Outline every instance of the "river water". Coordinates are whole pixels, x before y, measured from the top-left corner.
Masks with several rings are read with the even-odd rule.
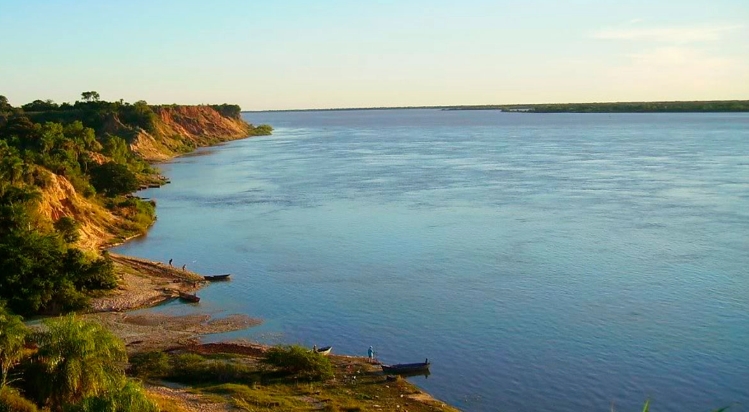
[[[158,201],[158,220],[147,236],[117,248],[117,252],[182,265],[205,274],[233,273],[233,281],[203,288],[199,307],[171,303],[152,310],[175,312],[244,313],[265,319],[262,326],[213,338],[248,338],[264,342],[333,345],[336,353],[364,355],[371,344],[383,363],[432,361],[431,376],[411,380],[438,398],[467,411],[530,411],[639,410],[647,398],[655,411],[705,411],[739,402],[730,411],[749,410],[749,114],[532,114],[489,111],[375,110],[242,114],[249,122],[273,124],[275,135],[242,140],[198,151],[160,166],[173,184],[140,193]]]

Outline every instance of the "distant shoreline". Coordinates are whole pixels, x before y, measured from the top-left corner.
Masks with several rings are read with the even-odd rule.
[[[523,104],[493,105],[466,105],[444,106],[406,106],[384,107],[335,108],[313,109],[288,109],[241,111],[245,113],[295,112],[363,111],[380,110],[405,110],[428,109],[451,111],[480,110],[493,110],[503,112],[541,113],[712,113],[735,112],[749,112],[749,100],[718,100],[714,101],[665,101],[643,102],[609,102],[575,103]]]

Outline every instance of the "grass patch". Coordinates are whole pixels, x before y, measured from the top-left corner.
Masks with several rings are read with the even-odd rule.
[[[302,374],[295,373],[266,364],[269,351],[265,358],[247,355],[229,354],[164,353],[156,352],[138,354],[132,357],[130,373],[145,379],[178,382],[191,386],[191,391],[215,402],[226,403],[245,411],[308,411],[313,410],[334,411],[407,410],[411,412],[452,411],[456,410],[438,401],[411,399],[411,395],[421,394],[419,390],[405,379],[386,380],[377,366],[366,363],[364,359],[330,356],[325,358],[333,375],[329,380],[310,380]],[[300,347],[305,356],[313,352]],[[281,363],[291,362],[295,366],[295,361],[287,359]]]

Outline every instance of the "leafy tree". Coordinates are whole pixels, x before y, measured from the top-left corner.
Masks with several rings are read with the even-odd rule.
[[[52,407],[58,409],[64,405],[79,402],[85,398],[99,396],[123,386],[124,378],[124,367],[127,360],[124,344],[100,324],[84,321],[73,314],[55,319],[50,319],[43,322],[48,329],[39,336],[39,350],[36,355],[36,359],[43,367],[46,373],[42,389],[46,394]]]
[[[285,345],[271,348],[266,352],[263,363],[276,367],[289,373],[294,374],[300,377],[313,380],[333,378],[333,369],[329,358],[325,356],[298,345]]]
[[[130,150],[125,140],[117,136],[107,135],[104,139],[102,153],[112,158],[115,162],[125,164],[127,163],[131,156]]]
[[[8,384],[8,374],[11,368],[17,365],[23,357],[23,349],[26,337],[30,331],[23,323],[20,316],[12,315],[0,302],[0,390]]]
[[[30,112],[57,110],[60,106],[52,101],[53,100],[48,99],[46,100],[35,100],[32,102],[21,106],[25,112]]]
[[[0,113],[8,112],[12,111],[13,107],[10,105],[8,100],[6,96],[0,95]]]
[[[78,230],[80,226],[76,220],[72,218],[67,216],[63,216],[54,223],[54,227],[62,237],[65,242],[70,243],[75,243],[80,237]]]
[[[89,91],[85,92],[82,92],[81,96],[84,101],[89,102],[97,102],[100,100],[100,96],[98,92],[94,91]]]
[[[211,105],[211,107],[222,115],[229,118],[236,119],[240,119],[241,110],[240,106],[236,105],[228,104],[222,104],[220,105]]]
[[[0,181],[7,181],[12,185],[19,181],[23,172],[24,161],[20,156],[17,149],[8,145],[6,141],[0,139]]]
[[[136,175],[125,165],[111,161],[94,168],[90,171],[91,175],[91,182],[98,192],[105,194],[107,196],[113,196],[125,194],[135,191],[138,187],[138,181]]]

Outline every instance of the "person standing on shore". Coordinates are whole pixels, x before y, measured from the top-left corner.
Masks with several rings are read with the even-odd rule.
[[[375,353],[372,346],[370,346],[368,350],[368,359],[369,363],[373,363],[374,361],[374,355]]]
[[[172,263],[173,259],[170,258],[168,263],[169,263],[170,268],[172,265],[173,267]]]
[[[182,267],[182,271],[185,271],[186,269],[186,265],[185,263]]]

